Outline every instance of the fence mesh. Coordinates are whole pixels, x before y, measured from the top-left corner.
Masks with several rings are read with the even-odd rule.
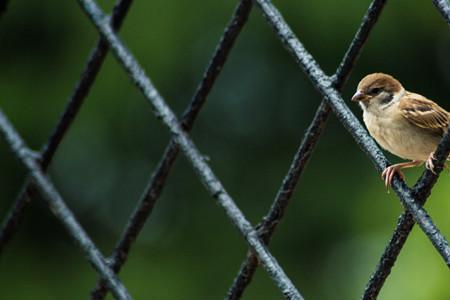
[[[104,299],[109,290],[116,299],[133,299],[117,276],[124,264],[134,242],[142,229],[162,191],[172,167],[180,151],[185,155],[208,192],[222,208],[248,244],[249,250],[227,294],[225,299],[240,299],[250,282],[257,267],[261,265],[280,290],[286,299],[303,299],[299,291],[285,273],[267,247],[286,210],[295,187],[326,125],[329,115],[333,112],[365,153],[370,157],[378,173],[390,164],[377,146],[344,102],[340,94],[371,31],[388,0],[374,0],[370,5],[352,42],[334,75],[327,76],[297,38],[274,5],[268,0],[240,0],[219,42],[201,81],[182,117],[177,118],[134,57],[115,33],[119,29],[133,1],[129,0],[118,0],[111,15],[107,16],[93,0],[76,0],[98,31],[100,36],[87,61],[85,69],[49,139],[40,152],[31,151],[4,113],[0,109],[0,129],[10,148],[30,173],[13,206],[5,218],[0,233],[0,254],[17,231],[29,203],[40,193],[47,202],[51,210],[83,251],[100,278],[91,293],[91,299]],[[188,134],[217,79],[237,38],[254,6],[259,10],[273,29],[275,34],[298,65],[306,74],[323,99],[294,156],[289,169],[268,212],[257,226],[253,227],[224,188]],[[53,184],[45,173],[62,140],[70,127],[90,90],[109,49],[152,107],[156,116],[167,126],[172,136],[151,178],[110,257],[105,258],[81,226]],[[414,225],[418,224],[446,263],[450,267],[450,248],[447,241],[422,206],[428,198],[450,152],[450,134],[446,133],[436,151],[435,173],[425,170],[413,188],[408,188],[401,178],[394,177],[393,188],[405,210],[398,220],[396,228],[367,285],[361,299],[376,299]],[[432,0],[435,6],[450,27],[450,6],[447,0]],[[7,0],[0,2],[0,16],[6,12]]]

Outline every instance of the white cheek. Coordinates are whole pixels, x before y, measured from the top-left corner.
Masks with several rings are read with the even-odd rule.
[[[359,105],[364,112],[367,108],[366,103],[362,101],[361,102],[360,100]]]
[[[401,91],[395,94],[394,95],[393,100],[391,101],[395,102],[399,102],[400,98],[402,98],[405,94],[406,93],[405,89],[402,89]]]

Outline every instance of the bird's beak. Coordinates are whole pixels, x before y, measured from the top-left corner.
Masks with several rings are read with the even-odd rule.
[[[352,96],[351,100],[355,102],[364,101],[364,100],[368,100],[368,96],[364,93],[359,90]]]

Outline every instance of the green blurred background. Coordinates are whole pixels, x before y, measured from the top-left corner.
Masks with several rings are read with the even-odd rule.
[[[321,99],[256,9],[242,33],[191,135],[202,152],[209,157],[211,166],[250,221],[255,225],[269,207],[302,137]],[[286,215],[269,248],[306,299],[358,299],[392,232],[402,208],[395,195],[387,192],[371,163],[333,116],[298,186]],[[153,115],[150,107],[112,56],[109,55],[85,104],[58,151],[50,170],[51,177],[70,207],[105,255],[109,254],[170,138],[167,130]],[[164,192],[120,275],[135,299],[222,299],[235,275],[248,247],[221,209],[207,193],[183,156],[179,157]],[[0,105],[31,147],[37,150],[44,143],[62,111],[97,37],[96,31],[74,1],[12,1],[0,22]],[[175,112],[180,114],[192,96],[237,1],[182,1],[135,1],[120,34]],[[348,100],[362,75],[376,71],[393,74],[409,89],[424,94],[450,110],[450,31],[430,1],[389,1],[362,54],[343,95]],[[96,274],[42,200],[38,198],[26,213],[26,221],[0,258],[0,299],[85,299],[96,278]],[[329,75],[334,72],[353,36],[370,1],[304,1],[274,1],[301,40]],[[415,227],[378,299],[450,300],[450,275],[446,266],[425,235]],[[2,140],[0,144],[0,218],[5,215],[22,185],[26,172]],[[450,238],[450,177],[447,171],[441,177],[426,207],[443,233]],[[282,295],[263,270],[259,270],[243,299],[282,299]],[[423,170],[419,168],[406,171],[408,184],[413,184]],[[99,4],[109,12],[114,1],[101,0]],[[352,110],[360,117],[360,108],[348,102]]]

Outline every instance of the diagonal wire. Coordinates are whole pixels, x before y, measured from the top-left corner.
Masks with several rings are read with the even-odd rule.
[[[179,147],[173,138],[167,146],[161,159],[149,182],[122,235],[108,261],[114,272],[118,273],[125,262],[133,242],[134,242],[152,211],[157,200],[162,192],[163,188],[172,166],[177,158],[179,151]],[[251,10],[252,4],[252,0],[240,0],[240,1],[220,41],[197,89],[181,120],[184,130],[189,131],[192,127],[199,112],[208,98],[207,97],[220,73],[237,38],[247,20]],[[104,280],[99,280],[96,286],[91,293],[91,300],[97,300],[104,299],[107,289]]]
[[[95,269],[108,283],[108,285],[115,297],[120,300],[132,300],[126,289],[113,272],[108,266],[104,258],[86,233],[80,225],[50,180],[41,169],[39,164],[35,161],[35,157],[31,155],[32,151],[30,150],[6,117],[1,109],[0,111],[0,130],[12,151],[19,159],[23,165],[27,168],[41,193],[44,197],[53,213],[64,225],[72,237],[77,243],[83,251],[89,261]]]
[[[47,143],[43,148],[40,163],[42,171],[46,171],[57,149],[80,109],[100,69],[108,51],[108,45],[104,39],[100,38],[90,55],[85,68],[82,73],[80,81],[78,82],[70,99]],[[0,233],[0,253],[16,232],[23,219],[24,213],[26,208],[36,191],[32,184],[32,181],[27,180],[12,207],[5,218]],[[118,30],[133,1],[131,0],[119,0],[113,10],[113,16],[111,20],[114,30]]]
[[[330,111],[329,107],[324,99],[320,105],[302,140],[300,145],[273,203],[269,211],[257,227],[261,239],[267,244],[269,243],[276,227],[282,218],[288,205],[299,179],[314,150],[319,138],[325,127]],[[353,40],[344,56],[333,77],[335,87],[339,91],[343,88],[358,56],[372,29],[385,6],[386,0],[374,0],[369,7]],[[235,300],[240,299],[245,289],[251,281],[258,264],[257,258],[252,252],[248,252],[247,257],[241,265],[240,269],[229,290],[226,299],[231,300]]]
[[[309,126],[299,148],[296,153],[285,178],[269,211],[260,223],[256,228],[260,238],[266,245],[270,243],[271,237],[282,218],[296,186],[299,178],[307,163],[321,134],[324,129],[330,112],[330,108],[326,103],[322,102],[318,109],[312,122]],[[257,258],[253,252],[249,251],[238,272],[231,286],[228,291],[225,299],[230,300],[236,300],[241,298],[246,288],[250,283],[259,263]]]
[[[108,19],[93,0],[78,0],[80,5],[97,29],[108,42],[112,51],[119,62],[129,74],[131,78],[152,106],[156,115],[170,130],[186,157],[192,165],[204,186],[223,209],[242,235],[243,235],[254,252],[257,253],[259,259],[271,278],[276,284],[287,299],[303,299],[303,298],[287,276],[276,260],[267,249],[250,223],[245,217],[229,194],[228,194],[207,163],[205,162],[204,157],[199,151],[182,127],[175,115],[167,105],[162,97],[150,81],[145,72],[114,32],[109,25]]]
[[[437,177],[430,172],[426,170],[412,191],[409,191],[413,198],[421,205],[425,202],[431,191],[432,186],[433,186],[437,179]],[[408,234],[414,223],[414,217],[417,218],[420,214],[420,210],[418,215],[416,214],[412,215],[407,211],[401,216],[399,220],[399,224],[395,233],[391,241],[391,245],[395,239],[396,235],[398,239],[404,238],[404,240],[398,249],[399,253],[403,244],[406,239]],[[443,162],[448,155],[449,150],[447,145],[450,145],[448,134],[443,139],[439,146],[438,150],[436,151],[436,155],[438,159],[437,165],[442,166]],[[433,0],[433,2],[439,9],[448,23],[450,24],[450,11],[449,6],[447,1],[443,1]],[[23,156],[21,156],[25,165],[27,159],[35,163],[33,158],[28,154],[32,152],[24,146],[24,148],[19,148],[22,153],[18,154]],[[328,115],[328,111],[325,114],[324,109],[328,107],[323,102],[320,107],[316,116],[317,117],[322,110],[324,115]],[[318,89],[325,89],[329,87],[328,83],[320,82],[316,85],[319,85]],[[9,124],[5,118],[5,117],[2,113],[1,116],[4,120],[0,120],[4,126],[7,126]],[[2,4],[8,1],[0,1],[0,14],[2,11]],[[377,161],[379,170],[382,165],[383,156],[381,158],[381,163]],[[380,159],[380,157],[372,154],[372,159]],[[338,111],[340,111],[333,106],[332,104],[332,108]],[[391,267],[395,261],[395,254]],[[56,148],[60,141],[59,139],[56,144]],[[330,80],[330,78],[322,77],[328,80],[324,81]],[[50,160],[51,156],[55,153],[50,153]],[[339,78],[336,75],[333,79]],[[336,90],[340,89],[335,85]],[[368,152],[372,149],[367,149],[366,152]],[[402,203],[406,206],[408,206],[407,203]],[[363,140],[360,144],[365,144]],[[306,70],[307,73],[312,70]],[[329,102],[333,100],[328,98]],[[433,244],[437,247],[440,245]],[[436,232],[438,236],[440,232]],[[320,78],[319,76],[314,79]],[[343,121],[344,125],[347,124]],[[175,146],[176,147],[176,143],[173,143]],[[183,123],[182,126],[186,126]],[[397,230],[401,230],[398,233]],[[396,242],[396,243],[398,247],[398,242]],[[264,1],[259,1],[264,3]],[[63,135],[59,138],[61,139]],[[439,169],[439,173],[440,171],[442,169]],[[402,188],[400,185],[400,190]],[[367,299],[372,299],[371,297]],[[403,200],[401,197],[400,195],[401,200]],[[307,68],[306,63],[305,66]],[[434,225],[431,223],[430,221],[431,225]],[[425,231],[424,229],[425,233],[428,233]],[[320,92],[324,93],[323,91]],[[378,153],[373,152],[376,154]],[[395,192],[399,193],[398,191]],[[308,156],[305,157],[308,158]],[[326,116],[325,119],[326,121]],[[48,166],[48,161],[47,164]],[[414,214],[414,209],[413,212]]]
[[[409,235],[415,223],[412,215],[408,212],[404,212],[398,219],[397,226],[391,238],[389,243],[381,257],[375,271],[367,284],[361,300],[375,300],[377,297],[386,279],[389,275],[393,266]],[[422,205],[426,202],[427,198],[431,193],[431,190],[438,178],[438,176],[442,170],[444,163],[450,152],[450,135],[448,131],[447,133],[443,138],[435,152],[435,156],[437,161],[435,164],[435,174],[428,170],[425,170],[420,178],[415,185],[412,192],[417,202]]]
[[[269,0],[255,0],[268,22],[273,28],[276,34],[286,48],[294,57],[296,61],[310,79],[317,90],[327,99],[328,103],[340,121],[353,137],[356,142],[371,159],[378,171],[385,169],[388,165],[388,161],[372,139],[354,115],[349,109],[340,95],[332,85],[332,81],[320,68],[317,63],[296,37],[277,9],[273,6]],[[431,218],[423,208],[415,200],[412,192],[403,181],[396,177],[392,186],[406,210],[410,212],[413,216],[415,221],[429,238],[448,266],[450,266],[450,248],[447,241],[434,224]]]
[[[385,281],[389,275],[395,262],[407,239],[415,223],[412,215],[405,211],[398,219],[397,225],[395,230],[377,265],[376,269],[367,284],[361,300],[375,300],[377,297]],[[431,193],[431,189],[437,181],[438,176],[426,170],[414,186],[413,191],[416,200],[420,205],[424,205],[427,199]],[[450,142],[449,133],[443,138],[436,151],[436,157],[438,162],[435,165],[439,167],[435,169],[438,175],[441,172],[442,166],[450,151]],[[450,6],[447,1],[432,1],[443,15],[450,26]]]
[[[432,0],[433,3],[441,14],[449,26],[450,26],[450,5],[448,1],[446,0]]]

